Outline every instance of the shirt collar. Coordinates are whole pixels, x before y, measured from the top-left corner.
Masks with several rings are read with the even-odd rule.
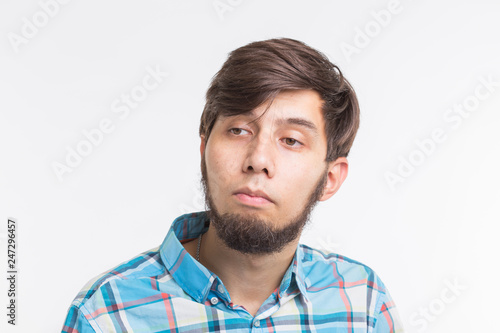
[[[173,222],[163,242],[160,247],[160,255],[167,269],[172,277],[187,294],[197,301],[201,303],[205,302],[209,292],[216,280],[219,280],[217,276],[202,265],[186,251],[181,242],[197,238],[201,233],[205,233],[208,229],[209,225],[209,219],[206,211],[200,211],[179,216]],[[302,265],[302,261],[306,259],[301,245],[299,243],[291,264],[285,273],[279,288],[279,299],[291,297],[299,293],[307,300],[307,282]]]
[[[304,251],[300,243],[297,248],[291,264],[285,273],[279,288],[279,298],[286,298],[296,296],[294,295],[299,294],[307,301],[309,300],[308,295],[307,288],[310,280],[306,278],[303,267],[303,261],[306,260]]]
[[[208,295],[210,288],[216,277],[216,276],[202,265],[186,251],[181,242],[187,240],[197,238],[201,233],[205,233],[208,229],[209,220],[205,211],[185,214],[176,218],[173,222],[160,248],[160,255],[167,269],[172,277],[182,289],[194,299],[201,303],[205,301]]]

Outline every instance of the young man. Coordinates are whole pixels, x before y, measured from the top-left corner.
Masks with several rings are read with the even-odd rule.
[[[175,219],[162,245],[142,254],[91,280],[72,302],[62,332],[310,332],[402,332],[402,327],[392,299],[382,281],[369,267],[351,259],[335,254],[325,254],[299,243],[300,234],[317,202],[327,200],[337,192],[348,174],[348,155],[359,125],[359,108],[355,93],[338,68],[320,53],[301,42],[290,39],[274,39],[251,43],[232,52],[212,81],[206,95],[206,103],[200,123],[202,184],[205,193],[206,211],[186,214]]]

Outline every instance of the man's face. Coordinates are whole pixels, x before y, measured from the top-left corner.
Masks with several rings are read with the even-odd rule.
[[[244,253],[271,253],[279,251],[287,244],[297,239],[311,212],[318,200],[327,200],[323,196],[323,191],[328,179],[328,165],[325,161],[327,149],[327,141],[323,116],[321,108],[323,103],[318,93],[311,90],[284,91],[277,96],[269,109],[259,120],[252,122],[264,112],[266,105],[257,108],[249,114],[227,117],[218,117],[205,147],[203,140],[200,149],[202,156],[202,182],[211,223],[215,228],[218,236],[229,247]]]

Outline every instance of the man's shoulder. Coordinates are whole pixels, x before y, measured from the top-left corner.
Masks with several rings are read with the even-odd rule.
[[[340,283],[345,286],[355,286],[366,285],[367,287],[375,289],[383,293],[388,292],[385,286],[375,271],[369,266],[361,262],[340,254],[324,252],[306,245],[300,244],[303,253],[302,266],[305,275],[313,285],[314,281],[319,282],[334,281],[331,283]]]
[[[140,287],[140,285],[150,283],[152,277],[158,278],[158,276],[164,275],[165,280],[169,278],[169,275],[165,268],[160,257],[159,246],[143,252],[133,257],[90,279],[78,293],[72,302],[72,306],[79,308],[97,295],[107,294],[106,289],[110,289],[114,291],[117,289],[123,289]]]

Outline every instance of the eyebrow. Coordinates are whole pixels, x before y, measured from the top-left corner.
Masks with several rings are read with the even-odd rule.
[[[280,118],[276,119],[276,122],[278,126],[282,126],[286,124],[295,125],[301,126],[302,127],[306,129],[315,136],[319,136],[319,131],[315,124],[312,122],[306,119],[297,117],[291,117],[287,118]],[[245,114],[239,115],[247,118],[251,117],[255,117],[255,114],[253,110],[248,113],[249,114]],[[258,119],[256,118],[249,123],[255,122]]]
[[[297,125],[306,128],[316,136],[319,134],[317,128],[314,123],[310,121],[303,118],[292,117],[290,118],[280,118],[276,120],[278,126],[283,126],[281,125],[288,124]]]

